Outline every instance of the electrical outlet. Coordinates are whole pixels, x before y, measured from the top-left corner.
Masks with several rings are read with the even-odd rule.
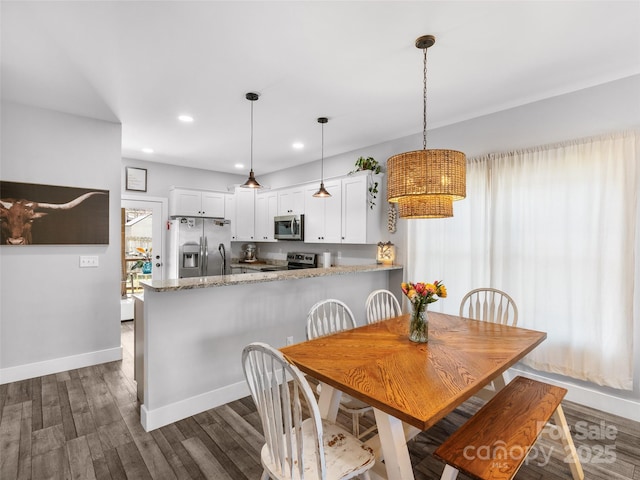
[[[288,336],[286,339],[286,345],[292,345],[294,343],[293,338],[293,336]]]
[[[79,261],[79,267],[82,268],[91,268],[98,267],[99,265],[99,257],[97,256],[80,256]]]

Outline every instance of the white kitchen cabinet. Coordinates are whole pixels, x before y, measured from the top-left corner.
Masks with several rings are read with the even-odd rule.
[[[230,226],[231,240],[233,241],[237,240],[236,227],[237,223],[236,216],[236,199],[234,194],[226,195],[225,202],[225,218],[230,220]]]
[[[304,226],[305,230],[305,235],[304,239],[305,243],[342,243],[341,200],[342,195],[341,182],[340,180],[325,181],[325,187],[332,197],[318,198],[312,196],[318,189],[319,185],[314,184],[306,187],[304,196],[305,222]]]
[[[228,195],[228,194],[217,192],[210,192],[202,191],[202,215],[208,217],[221,218],[225,218],[225,199]]]
[[[254,221],[255,213],[255,204],[256,190],[251,188],[245,188],[239,187],[235,189],[235,208],[236,225],[235,232],[237,241],[255,241],[255,225]]]
[[[299,186],[278,191],[278,215],[305,214],[305,189],[303,186]]]
[[[256,194],[255,227],[255,240],[263,242],[275,242],[274,235],[274,218],[277,214],[278,206],[278,196],[277,192],[270,192]]]
[[[169,216],[173,217],[178,216],[198,217],[221,218],[225,218],[225,199],[227,194],[220,192],[213,192],[176,188],[172,188],[169,194]]]
[[[379,193],[374,201],[370,195],[369,189],[377,182],[377,187],[380,191],[381,175],[373,175],[369,173],[362,172],[354,174],[342,179],[342,208],[341,212],[342,226],[341,243],[360,244],[376,243],[380,240],[381,212],[382,201]],[[372,202],[376,202],[372,209]]]

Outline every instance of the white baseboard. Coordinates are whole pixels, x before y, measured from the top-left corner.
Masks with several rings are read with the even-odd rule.
[[[147,432],[175,422],[196,414],[225,404],[244,397],[250,394],[247,384],[243,381],[225,387],[192,397],[161,407],[151,410],[148,409],[146,405],[141,405],[140,412],[142,426]]]
[[[122,346],[115,348],[97,351],[28,364],[0,369],[0,384],[4,384],[23,380],[46,375],[58,373],[70,370],[113,361],[122,360]]]
[[[506,372],[510,380],[518,375],[562,387],[567,389],[568,392],[565,398],[572,402],[632,420],[640,422],[640,400],[626,399],[588,388],[530,372],[517,369],[518,368],[511,368]]]

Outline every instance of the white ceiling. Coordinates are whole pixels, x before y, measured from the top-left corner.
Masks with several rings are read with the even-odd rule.
[[[315,118],[326,115],[324,155],[327,157],[422,131],[422,51],[413,46],[416,38],[425,34],[436,35],[436,45],[428,50],[428,124],[430,129],[575,90],[640,73],[640,1],[532,1],[473,2],[392,1],[230,2],[212,1],[1,1],[1,40],[2,96],[9,100],[122,123],[122,156],[126,157],[243,174],[248,171],[250,150],[250,103],[244,93],[254,91],[262,95],[254,105],[254,169],[258,175],[320,159],[321,129]],[[181,124],[175,117],[186,112],[196,119],[192,124]],[[307,145],[298,152],[291,147],[295,140]],[[153,147],[155,154],[141,153],[143,147]],[[246,164],[244,171],[233,168],[238,161]]]

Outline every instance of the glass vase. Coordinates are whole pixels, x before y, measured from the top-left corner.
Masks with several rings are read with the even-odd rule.
[[[428,342],[428,320],[427,305],[425,304],[418,307],[412,305],[412,311],[410,316],[409,337],[410,340],[417,343],[424,343]]]
[[[152,264],[149,260],[148,262],[144,262],[142,266],[142,273],[144,274],[148,274],[152,273]]]

